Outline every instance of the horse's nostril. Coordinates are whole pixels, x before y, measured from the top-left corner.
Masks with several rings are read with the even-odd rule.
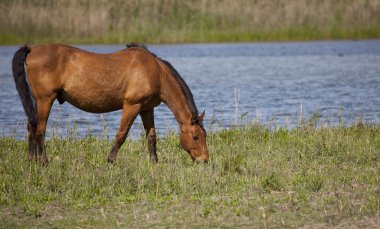
[[[202,156],[197,157],[193,159],[195,163],[203,163],[208,164],[208,156],[206,156],[202,155]]]

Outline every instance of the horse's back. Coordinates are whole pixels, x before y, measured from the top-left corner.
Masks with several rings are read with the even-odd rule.
[[[91,112],[106,112],[121,109],[126,99],[131,103],[138,103],[148,97],[153,97],[158,94],[160,84],[159,75],[159,68],[154,55],[141,48],[130,48],[107,54],[100,54],[88,52],[74,47],[58,44],[52,45],[42,45],[32,47],[26,62],[28,78],[31,83],[33,94],[53,94],[55,93],[60,103],[67,101],[73,105],[83,110]]]

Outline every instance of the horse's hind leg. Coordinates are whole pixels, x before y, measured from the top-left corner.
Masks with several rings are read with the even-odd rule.
[[[148,145],[148,148],[150,156],[150,160],[156,162],[158,161],[158,158],[156,152],[156,134],[154,126],[154,108],[153,108],[146,111],[140,113],[146,134],[147,141]]]
[[[32,161],[34,157],[37,157],[37,150],[36,133],[36,128],[32,123],[28,123],[27,127],[28,131],[29,145],[29,155],[28,157],[29,161]]]
[[[120,148],[125,141],[128,132],[141,108],[141,104],[137,104],[131,105],[125,103],[123,107],[122,117],[121,120],[119,129],[116,135],[116,137],[115,142],[111,151],[109,154],[108,158],[108,162],[113,162],[116,158],[117,153]]]
[[[37,124],[36,135],[36,139],[38,150],[38,155],[40,160],[44,165],[48,164],[48,159],[46,153],[44,139],[45,141],[45,137],[46,127],[49,115],[54,99],[55,98],[49,98],[45,100],[38,100],[36,101],[37,105]]]

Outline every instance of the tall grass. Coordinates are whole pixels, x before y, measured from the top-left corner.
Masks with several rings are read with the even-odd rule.
[[[255,1],[237,0],[200,0],[190,1],[168,0],[131,0],[127,1],[119,0],[110,1],[104,0],[64,0],[60,1],[36,0],[0,0],[0,44],[10,44],[30,42],[56,42],[60,41],[82,43],[120,43],[135,41],[155,43],[170,42],[199,42],[287,40],[380,38],[380,2],[376,0],[348,0],[344,1],[326,0],[259,0]]]
[[[48,155],[51,163],[46,167],[26,161],[27,142],[6,138],[0,138],[0,225],[7,227],[21,226],[54,227],[207,227],[217,226],[236,227],[307,227],[318,226],[322,227],[338,225],[375,226],[380,217],[380,126],[359,123],[351,126],[327,127],[318,127],[312,122],[303,124],[297,128],[270,130],[256,124],[209,134],[208,143],[211,159],[209,165],[193,164],[187,154],[180,149],[178,136],[168,135],[159,139],[158,146],[159,164],[149,163],[145,140],[127,141],[121,150],[115,164],[108,164],[105,159],[112,142],[91,137],[80,139],[73,137],[62,138],[58,136],[47,141]]]

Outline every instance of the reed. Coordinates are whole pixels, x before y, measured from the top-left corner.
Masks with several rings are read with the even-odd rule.
[[[48,154],[51,163],[46,167],[26,161],[27,141],[20,141],[10,138],[0,138],[0,225],[5,228],[14,227],[95,227],[246,227],[328,227],[332,226],[351,227],[376,227],[380,219],[380,197],[379,193],[380,177],[380,125],[357,123],[350,126],[339,125],[338,127],[316,126],[316,121],[305,121],[296,128],[271,130],[257,124],[253,124],[209,134],[208,142],[211,158],[209,165],[193,164],[187,154],[180,149],[178,136],[169,134],[159,139],[158,146],[159,164],[150,163],[144,139],[126,141],[115,164],[108,164],[106,160],[107,152],[112,143],[105,139],[90,137],[80,139],[74,134],[66,137],[54,136],[47,143]]]
[[[380,2],[376,0],[349,0],[345,1],[323,0],[289,0],[285,1],[267,0],[250,1],[240,0],[231,1],[227,0],[202,0],[190,1],[168,0],[131,0],[127,1],[85,0],[40,1],[32,0],[1,0],[0,5],[0,44],[16,44],[30,42],[34,43],[49,42],[94,43],[123,43],[133,41],[156,43],[246,41],[301,40],[324,39],[347,39],[380,38]]]

